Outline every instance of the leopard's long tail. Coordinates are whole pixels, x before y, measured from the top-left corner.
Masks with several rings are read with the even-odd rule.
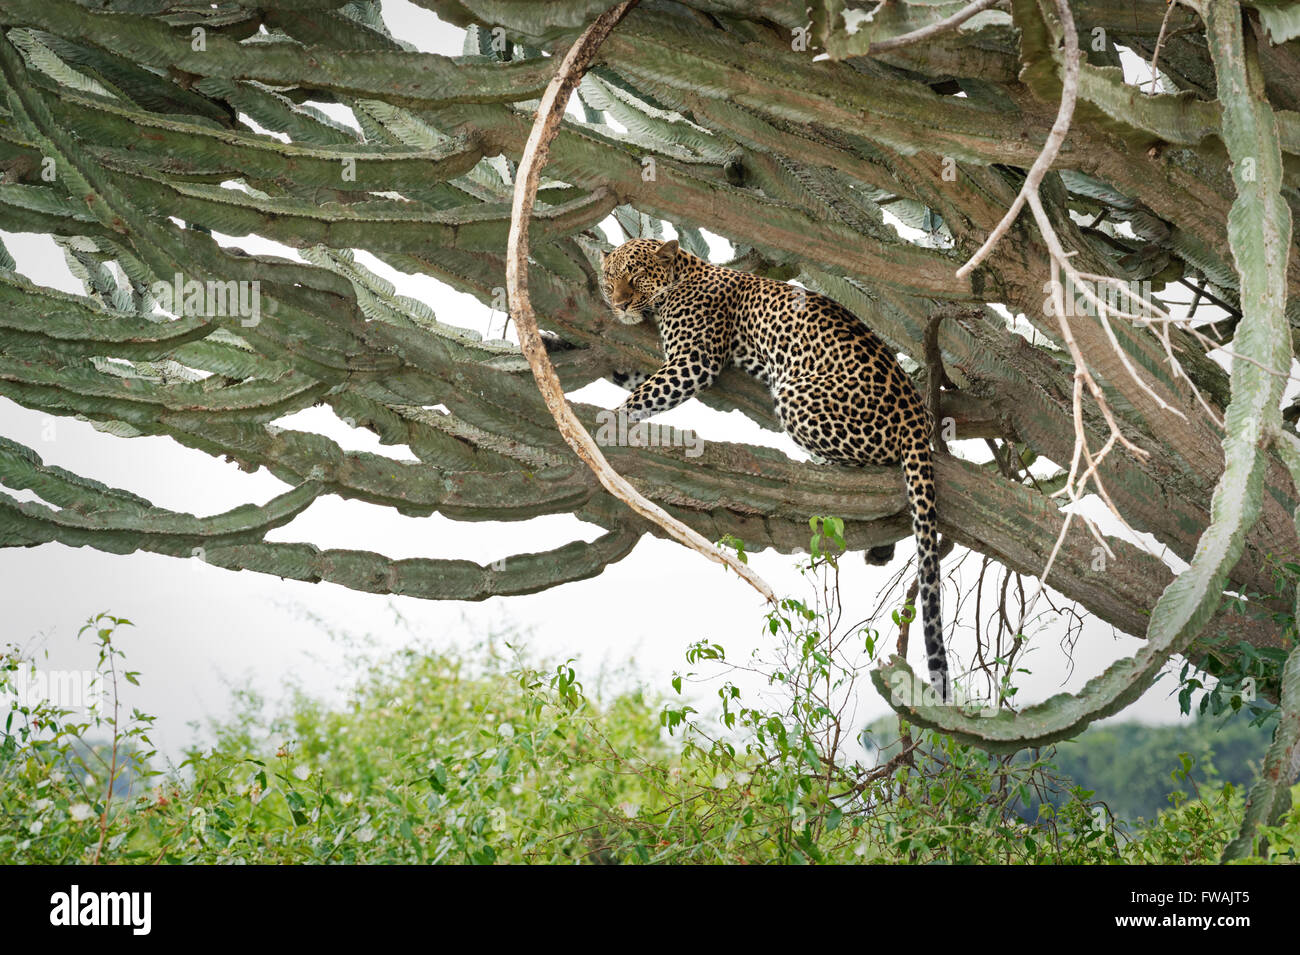
[[[942,633],[940,562],[934,477],[931,448],[928,440],[920,438],[904,456],[903,463],[918,557],[918,615],[923,624],[924,642],[931,686],[944,702],[952,700],[948,667]]]

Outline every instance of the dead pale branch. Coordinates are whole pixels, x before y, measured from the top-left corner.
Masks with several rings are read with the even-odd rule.
[[[956,28],[979,13],[996,6],[1001,0],[974,0],[965,7],[945,19],[901,35],[872,42],[867,53],[876,54],[894,50],[930,39],[948,30]]]
[[[511,222],[507,243],[506,274],[511,317],[515,322],[522,348],[541,393],[565,441],[592,470],[603,487],[640,515],[658,525],[685,546],[734,571],[774,605],[777,598],[769,585],[746,564],[720,548],[640,494],[626,479],[616,472],[570,407],[541,337],[528,292],[528,231],[540,179],[540,174],[570,98],[604,39],[639,0],[626,0],[599,16],[570,48],[543,95],[532,130],[525,145],[515,181]]]

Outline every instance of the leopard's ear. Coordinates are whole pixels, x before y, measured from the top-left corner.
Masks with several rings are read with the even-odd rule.
[[[656,252],[656,256],[662,263],[671,264],[676,257],[679,247],[678,241],[674,239],[662,243]]]

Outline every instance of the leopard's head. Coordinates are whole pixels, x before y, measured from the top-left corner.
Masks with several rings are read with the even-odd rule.
[[[624,324],[637,324],[652,312],[658,295],[672,285],[676,276],[675,266],[678,255],[678,240],[633,239],[623,244],[610,253],[602,255],[602,291],[616,318]]]

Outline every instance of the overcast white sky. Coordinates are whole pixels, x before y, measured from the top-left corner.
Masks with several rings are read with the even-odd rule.
[[[119,637],[132,669],[142,671],[141,687],[130,687],[127,702],[159,717],[153,740],[172,755],[192,736],[186,722],[227,712],[229,683],[247,680],[274,700],[292,680],[314,693],[331,694],[353,675],[346,644],[329,638],[323,626],[373,638],[378,647],[396,648],[421,638],[433,645],[466,644],[514,625],[531,631],[526,643],[538,654],[562,659],[576,655],[589,682],[603,669],[632,661],[639,680],[664,691],[687,646],[702,637],[725,645],[734,660],[767,643],[760,599],[734,577],[674,544],[647,538],[625,559],[596,578],[527,597],[495,598],[478,604],[429,602],[353,592],[330,584],[314,585],[147,554],[118,556],[56,544],[0,551],[5,596],[3,640],[45,653],[49,669],[92,668],[94,648],[74,639],[79,626],[99,610],[130,618],[137,624]],[[252,474],[161,437],[121,439],[95,431],[88,423],[32,412],[0,397],[0,433],[35,449],[47,462],[140,494],[161,506],[206,516],[248,502],[262,503],[288,488],[265,471]],[[456,557],[482,562],[598,536],[600,530],[561,515],[519,523],[456,523],[440,516],[416,520],[364,503],[327,496],[269,539],[379,551],[391,557]],[[1141,642],[1090,623],[1075,650],[1072,677],[1058,643],[1064,624],[1049,624],[1035,638],[1021,700],[1030,701],[1080,686],[1113,660],[1136,651]],[[499,335],[503,316],[429,278],[402,276],[361,252],[364,262],[434,309],[440,320]],[[394,33],[428,52],[459,54],[463,33],[408,2],[385,1],[385,16]],[[0,234],[22,273],[36,282],[80,294],[58,248],[45,236]],[[766,434],[738,414],[715,413],[694,401],[660,420],[696,429],[705,439],[760,441],[794,451],[785,436]],[[857,557],[844,561],[843,591],[850,620],[868,616],[882,586],[913,553],[911,541],[902,541],[893,568],[869,568]],[[326,409],[312,409],[276,423],[327,434],[345,447],[410,458],[405,448],[382,448],[369,432],[349,430]],[[763,552],[750,558],[758,571],[782,593],[805,598],[807,591],[790,558]],[[1125,713],[1125,717],[1161,722],[1177,717],[1168,677]],[[578,398],[612,407],[624,393],[606,382],[584,388]],[[293,251],[253,237],[220,239],[251,251],[293,256]],[[888,711],[869,685],[857,712],[861,723]],[[957,639],[956,653],[968,656],[973,645],[968,632]],[[925,666],[915,645],[912,666]],[[888,634],[887,613],[878,624]]]

